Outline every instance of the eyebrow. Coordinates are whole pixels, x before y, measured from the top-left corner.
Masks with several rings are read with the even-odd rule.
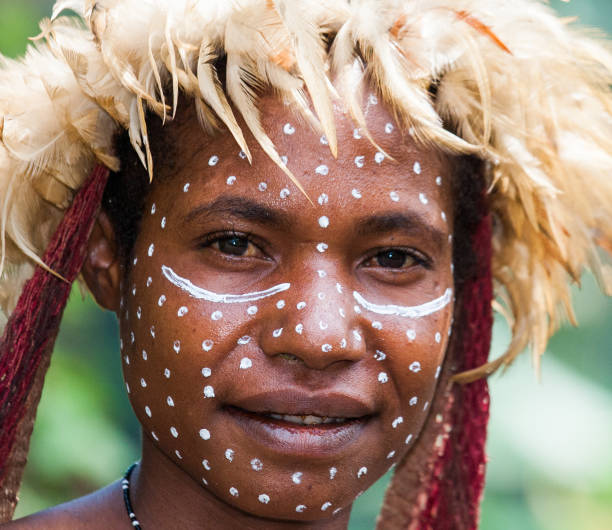
[[[358,221],[355,226],[355,233],[359,236],[365,236],[377,234],[382,234],[400,230],[411,233],[422,235],[430,239],[440,248],[447,239],[447,234],[442,230],[431,224],[425,217],[413,212],[408,212],[404,213],[395,213],[374,215],[363,218]]]
[[[290,225],[288,217],[285,213],[272,209],[257,202],[243,197],[231,196],[222,196],[209,203],[201,204],[187,213],[184,218],[183,224],[187,224],[195,221],[203,221],[210,217],[227,216],[244,220],[272,226],[279,228],[286,228]]]

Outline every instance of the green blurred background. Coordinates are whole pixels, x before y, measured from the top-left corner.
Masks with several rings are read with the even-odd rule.
[[[542,381],[537,383],[529,358],[525,355],[505,375],[491,378],[492,408],[488,446],[489,461],[481,529],[594,530],[612,529],[612,303],[601,295],[590,276],[585,278],[583,288],[574,292],[580,329],[563,328],[553,339],[543,360]],[[35,429],[17,516],[22,516],[82,495],[115,480],[139,454],[139,430],[124,392],[120,371],[117,324],[114,315],[99,310],[89,297],[75,289],[67,310],[48,375]],[[37,20],[51,13],[51,0],[0,0],[0,51],[11,58],[23,54],[29,36],[37,35]],[[570,4],[556,0],[550,2],[562,15],[578,16],[583,25],[597,26],[612,35],[612,2],[608,0],[576,0]],[[357,501],[351,520],[350,530],[372,529],[388,478],[384,477]],[[493,356],[499,355],[510,337],[504,322],[498,321],[494,331]]]

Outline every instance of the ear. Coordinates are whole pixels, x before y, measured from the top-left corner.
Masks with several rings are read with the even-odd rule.
[[[86,259],[81,272],[86,283],[98,304],[104,308],[115,312],[119,311],[121,278],[123,270],[114,228],[107,214],[101,211],[93,228],[88,242]]]

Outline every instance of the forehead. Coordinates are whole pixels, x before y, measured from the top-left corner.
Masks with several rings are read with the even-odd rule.
[[[338,158],[332,156],[326,139],[290,107],[271,96],[262,97],[260,107],[263,126],[281,157],[306,193],[302,193],[296,185],[259,146],[245,125],[241,124],[252,154],[251,165],[227,130],[211,137],[202,130],[192,109],[185,105],[178,120],[165,131],[172,146],[172,163],[160,169],[164,186],[155,199],[178,200],[188,203],[195,203],[221,196],[247,196],[254,201],[267,203],[277,208],[290,210],[299,217],[304,208],[325,204],[331,207],[404,209],[411,204],[425,215],[440,215],[426,207],[431,201],[447,212],[452,211],[450,192],[450,164],[448,158],[436,149],[419,145],[397,125],[391,114],[372,93],[364,99],[364,112],[373,143],[368,138],[366,132],[358,128],[340,104],[334,105],[338,142]]]

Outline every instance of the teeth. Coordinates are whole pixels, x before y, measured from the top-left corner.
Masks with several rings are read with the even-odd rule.
[[[301,416],[293,415],[284,415],[273,413],[269,413],[268,416],[274,419],[291,423],[306,425],[328,424],[333,423],[342,423],[348,420],[345,418],[323,417],[312,415],[305,415]]]

